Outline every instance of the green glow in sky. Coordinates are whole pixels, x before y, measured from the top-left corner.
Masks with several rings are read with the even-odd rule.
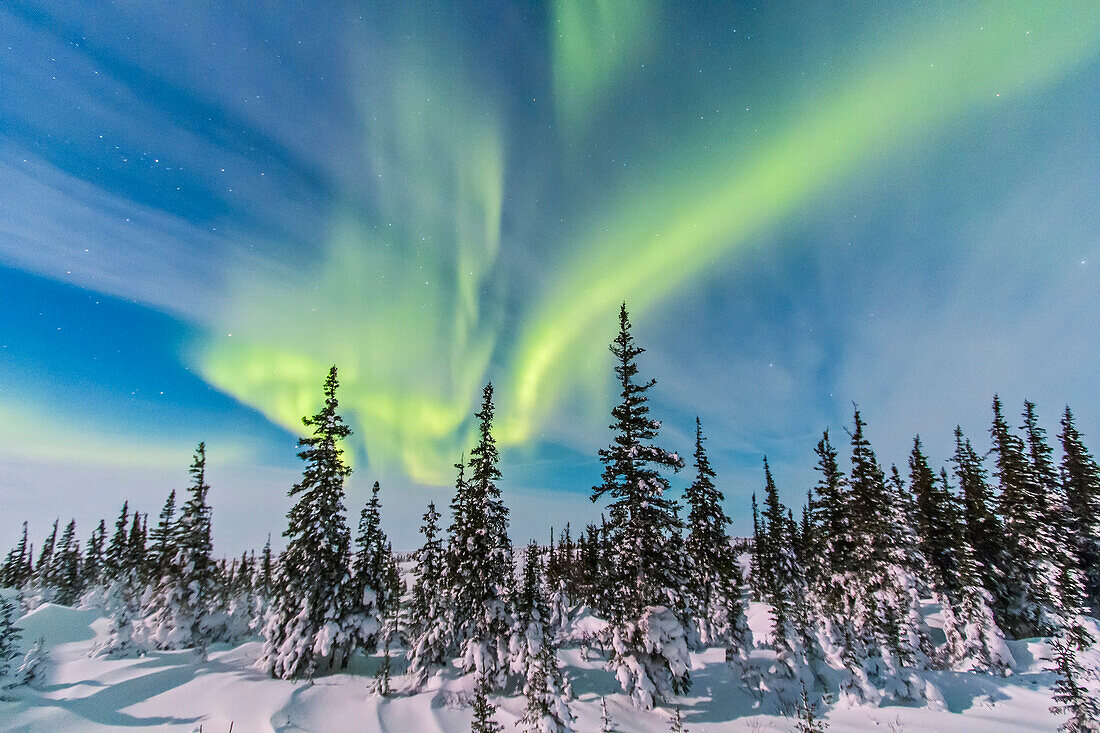
[[[316,410],[322,378],[330,362],[340,366],[342,404],[375,472],[400,471],[423,483],[449,483],[450,468],[465,445],[478,391],[490,375],[498,385],[501,442],[526,445],[571,394],[601,394],[609,371],[604,354],[619,301],[626,300],[636,317],[823,195],[841,190],[863,172],[881,171],[893,157],[915,154],[918,141],[1057,81],[1100,50],[1100,15],[1091,4],[999,4],[966,6],[905,24],[904,38],[854,54],[857,60],[812,99],[793,99],[775,127],[746,140],[743,131],[707,132],[707,157],[698,160],[671,140],[670,164],[664,170],[594,202],[583,202],[566,228],[576,234],[552,247],[561,264],[538,273],[539,292],[521,298],[526,312],[513,314],[515,339],[501,342],[506,290],[500,263],[506,165],[503,118],[473,81],[424,51],[400,50],[390,76],[369,75],[359,95],[373,209],[363,212],[350,200],[331,211],[323,256],[311,270],[244,276],[233,287],[221,330],[196,350],[192,359],[206,380],[291,430],[301,430],[301,417]],[[644,46],[660,13],[654,6],[556,1],[551,36],[555,100],[566,138],[575,132]],[[683,129],[691,150],[702,149],[696,132]]]
[[[465,79],[444,73],[441,66],[406,50],[399,76],[364,87],[360,100],[376,210],[369,216],[348,204],[331,213],[323,260],[314,271],[285,273],[257,282],[254,272],[241,277],[222,332],[204,344],[196,359],[204,378],[292,431],[301,431],[301,417],[316,410],[320,380],[330,362],[340,366],[341,405],[351,419],[374,471],[402,471],[421,483],[443,483],[465,442],[467,417],[471,414],[494,347],[499,314],[482,306],[493,286],[490,275],[498,253],[503,184],[503,150],[496,115]]]
[[[521,443],[551,413],[564,390],[605,381],[605,360],[585,358],[594,348],[602,350],[610,336],[616,304],[625,299],[636,316],[703,273],[710,264],[730,254],[816,196],[845,184],[854,173],[876,167],[941,126],[1011,100],[1056,80],[1095,55],[1100,47],[1100,16],[1090,4],[998,3],[967,8],[924,25],[894,47],[881,49],[850,67],[847,80],[812,107],[791,110],[791,127],[751,148],[735,137],[712,141],[713,154],[707,160],[687,161],[674,173],[651,181],[608,202],[611,212],[573,245],[574,261],[548,283],[546,298],[530,313],[514,357],[512,394],[505,409],[509,438]]]

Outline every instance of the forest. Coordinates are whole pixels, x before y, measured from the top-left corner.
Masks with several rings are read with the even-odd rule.
[[[1055,445],[1048,439],[1031,402],[1025,402],[1016,428],[999,398],[993,397],[989,453],[979,452],[958,427],[948,464],[937,470],[916,436],[905,466],[885,465],[876,457],[858,406],[842,440],[825,430],[815,448],[817,480],[800,508],[784,506],[766,458],[762,462],[762,495],[752,497],[753,537],[731,538],[721,483],[708,458],[706,436],[698,418],[691,461],[660,445],[660,423],[649,414],[649,393],[656,381],[642,375],[625,303],[611,350],[618,392],[608,444],[598,452],[603,472],[590,497],[604,509],[601,523],[551,532],[549,545],[512,546],[494,428],[493,384],[485,385],[476,419],[477,441],[455,465],[454,495],[446,516],[431,502],[424,508],[421,546],[408,556],[396,553],[382,529],[379,483],[352,528],[343,485],[351,471],[341,445],[351,432],[340,415],[338,369],[333,365],[323,385],[323,408],[302,420],[308,435],[299,440],[302,476],[291,489],[284,548],[219,559],[213,550],[204,443],[197,446],[185,492],[171,491],[155,520],[126,502],[111,527],[102,519],[84,542],[73,521],[55,524],[35,551],[27,526],[0,568],[0,585],[15,592],[0,598],[0,689],[33,683],[49,660],[41,643],[20,655],[18,615],[49,603],[99,610],[110,623],[91,653],[112,658],[139,656],[151,650],[190,650],[202,662],[213,644],[263,640],[256,668],[276,679],[310,681],[345,670],[357,655],[378,657],[369,690],[383,698],[412,694],[447,672],[471,677],[473,731],[504,730],[496,718],[500,696],[523,696],[523,731],[575,731],[573,684],[558,652],[572,646],[598,658],[636,708],[668,707],[672,730],[687,729],[676,701],[692,689],[692,652],[722,649],[729,678],[792,719],[800,732],[825,730],[824,713],[835,707],[896,703],[921,706],[939,695],[924,672],[941,669],[1002,677],[1015,672],[1011,641],[1049,636],[1054,683],[1050,708],[1066,731],[1097,730],[1100,711],[1091,669],[1081,657],[1094,646],[1092,618],[1100,607],[1100,471],[1066,406]],[[771,622],[768,638],[753,638],[746,613],[749,603],[766,603]],[[942,614],[942,633],[932,633],[922,609],[931,600]],[[693,480],[675,501],[669,475],[685,469]],[[752,656],[762,646],[773,652],[765,666]],[[616,729],[603,702],[601,730]]]

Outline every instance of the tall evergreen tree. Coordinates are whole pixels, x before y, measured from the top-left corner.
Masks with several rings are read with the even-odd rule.
[[[108,582],[118,579],[124,575],[127,569],[128,550],[128,540],[127,529],[129,522],[129,515],[128,502],[124,502],[119,517],[116,521],[114,531],[106,549],[103,568],[104,579]]]
[[[100,582],[103,567],[106,536],[106,528],[105,521],[101,519],[99,523],[90,536],[86,545],[82,570],[85,587],[93,587]]]
[[[486,675],[479,674],[475,685],[474,698],[472,702],[473,716],[471,727],[471,733],[503,733],[504,727],[494,719],[496,708],[489,697],[493,690],[493,684]]]
[[[164,568],[175,554],[177,550],[173,543],[177,536],[175,529],[175,517],[176,493],[174,488],[170,493],[160,513],[156,527],[150,531],[149,536],[150,545],[148,555],[150,566],[150,577],[157,576],[157,568]]]
[[[79,543],[75,535],[76,525],[75,520],[71,520],[63,532],[59,540],[53,557],[51,574],[55,592],[54,601],[63,605],[73,605],[80,596],[82,590],[81,575],[81,555]]]
[[[1063,451],[1061,471],[1068,508],[1068,524],[1078,557],[1085,587],[1086,603],[1094,616],[1100,616],[1100,467],[1084,445],[1082,436],[1075,426],[1072,412],[1067,405],[1061,421],[1061,432],[1059,436]]]
[[[41,586],[53,586],[53,579],[52,575],[53,567],[53,555],[56,544],[59,524],[59,520],[55,519],[50,533],[43,544],[40,550],[39,558],[35,566],[35,583]]]
[[[3,690],[16,684],[13,666],[13,662],[19,655],[18,646],[22,631],[16,624],[17,618],[15,605],[6,597],[0,595],[0,698],[2,698]]]
[[[424,543],[415,553],[414,579],[406,623],[409,639],[407,657],[409,661],[407,673],[418,687],[422,686],[434,670],[444,667],[447,651],[446,647],[445,610],[446,600],[443,587],[444,563],[444,552],[438,523],[441,515],[436,509],[434,502],[430,502],[424,516],[420,531],[424,538]]]
[[[211,632],[207,618],[213,605],[220,580],[212,556],[211,512],[206,499],[210,488],[206,483],[205,466],[206,462],[205,443],[199,442],[189,472],[192,482],[188,489],[188,498],[182,509],[171,537],[164,537],[164,548],[174,548],[174,554],[163,568],[155,592],[145,605],[142,625],[145,637],[152,645],[162,649],[194,648],[197,655],[204,660]]]
[[[923,454],[920,438],[916,436],[909,458],[910,474],[910,486],[915,497],[916,519],[921,554],[928,564],[927,577],[931,578],[933,589],[955,600],[962,582],[959,565],[959,547],[965,539],[959,533],[960,527],[955,497],[951,493],[945,477],[943,482],[939,482],[929,465],[927,457]]]
[[[609,496],[612,574],[609,578],[612,653],[609,662],[636,705],[647,709],[658,699],[685,691],[690,683],[686,645],[688,640],[682,593],[682,557],[675,549],[679,541],[680,524],[676,503],[666,496],[670,483],[660,474],[661,469],[678,470],[684,466],[681,457],[654,444],[661,424],[649,417],[648,392],[656,380],[638,381],[637,357],[645,351],[634,343],[625,303],[619,313],[619,332],[610,348],[615,358],[615,373],[619,381],[621,402],[612,409],[612,443],[598,453],[604,468],[601,484],[593,488],[592,501]],[[658,643],[646,642],[647,634]]]
[[[349,584],[350,533],[345,518],[343,482],[352,471],[342,458],[343,450],[338,443],[351,433],[337,410],[337,369],[333,365],[324,383],[324,406],[315,416],[303,418],[303,424],[314,433],[299,440],[299,456],[306,464],[301,481],[288,492],[299,500],[288,514],[287,547],[282,557],[273,606],[264,630],[265,641],[258,666],[273,676],[282,679],[311,677],[319,671],[344,664],[349,650],[356,639],[368,638],[378,631],[377,619],[349,618],[346,590]]]
[[[999,625],[1005,626],[1012,595],[1005,584],[1005,553],[1003,539],[1003,529],[995,511],[996,502],[987,480],[988,474],[981,459],[959,427],[955,427],[955,452],[952,460],[954,474],[961,490],[965,533],[966,539],[973,551],[982,585],[990,594],[993,611]]]
[[[22,528],[22,534],[19,543],[9,551],[0,574],[0,586],[12,588],[20,588],[27,579],[24,572],[28,559],[28,523],[24,520]]]
[[[384,579],[387,559],[386,537],[381,527],[380,504],[379,498],[380,484],[376,481],[373,486],[371,498],[364,507],[360,516],[356,541],[356,550],[352,564],[352,599],[360,614],[381,618],[386,614],[387,606],[400,600],[387,597]],[[365,652],[373,653],[379,639],[373,638],[366,641]]]
[[[697,416],[694,458],[696,477],[684,494],[688,507],[688,533],[685,543],[688,566],[686,574],[689,604],[696,614],[697,631],[704,644],[726,643],[732,658],[746,660],[752,644],[741,600],[741,573],[726,529],[730,520],[722,508],[723,494],[714,484],[715,474],[706,451],[700,422]]]
[[[502,477],[497,466],[499,457],[492,431],[494,411],[492,383],[488,383],[483,391],[481,407],[475,417],[478,422],[478,443],[469,455],[470,478],[466,481],[461,465],[453,505],[455,515],[449,542],[446,583],[449,593],[449,619],[452,623],[463,669],[468,672],[476,671],[496,688],[503,686],[508,662],[508,641],[511,623],[507,606],[511,589],[513,569],[512,551],[508,534],[508,513],[502,502],[496,482]]]

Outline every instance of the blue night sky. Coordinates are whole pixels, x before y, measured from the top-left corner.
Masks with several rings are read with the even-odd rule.
[[[411,548],[425,503],[449,501],[452,465],[470,444],[471,416],[487,379],[496,387],[504,489],[516,542],[599,517],[589,499],[615,393],[609,352],[620,301],[628,302],[666,446],[690,455],[695,415],[700,416],[736,533],[749,532],[748,496],[762,486],[761,458],[767,453],[785,499],[798,507],[814,477],[812,448],[826,427],[840,444],[857,400],[882,462],[902,464],[918,431],[937,466],[946,459],[956,422],[983,448],[995,391],[1015,415],[1032,398],[1051,436],[1067,402],[1095,453],[1100,445],[1100,14],[1091,3],[664,3],[654,0],[524,3],[297,3],[13,2],[0,8],[0,546],[13,543],[25,518],[37,543],[55,516],[75,517],[82,536],[126,500],[155,516],[170,489],[183,489],[193,446],[207,441],[216,548],[231,555],[281,533],[300,466],[294,450],[302,415],[316,411],[327,365],[340,366],[342,409],[353,429],[348,505],[356,515],[375,479],[382,481],[386,528],[400,548]],[[692,479],[690,468],[673,479],[678,491]]]

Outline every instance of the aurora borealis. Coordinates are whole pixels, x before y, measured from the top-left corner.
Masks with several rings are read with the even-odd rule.
[[[1013,406],[1030,397],[1051,429],[1064,403],[1073,405],[1086,436],[1099,437],[1100,315],[1100,14],[1089,3],[715,4],[559,0],[548,4],[325,4],[141,4],[7,3],[0,10],[0,343],[0,491],[21,495],[0,525],[0,541],[13,536],[24,516],[43,526],[65,502],[84,527],[129,496],[152,512],[181,481],[193,443],[206,439],[212,464],[216,537],[230,553],[281,527],[301,417],[315,410],[328,364],[340,365],[342,408],[356,434],[350,506],[379,478],[397,542],[412,544],[415,522],[429,498],[445,501],[481,387],[490,378],[496,384],[505,491],[520,535],[597,512],[586,500],[613,395],[607,348],[619,301],[628,301],[670,447],[687,453],[695,414],[701,415],[738,531],[765,452],[789,496],[804,495],[811,448],[822,428],[841,429],[858,399],[884,461],[898,460],[915,427],[939,461],[957,421],[981,443],[994,391]]]

